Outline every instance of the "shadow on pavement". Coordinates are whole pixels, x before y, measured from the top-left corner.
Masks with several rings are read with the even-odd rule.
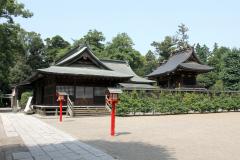
[[[112,157],[97,149],[91,146],[86,144],[79,141],[67,141],[65,142],[59,143],[55,143],[39,145],[34,145],[26,147],[25,145],[19,144],[12,144],[0,145],[0,160],[84,160],[113,160],[113,158]]]
[[[123,160],[176,160],[176,158],[174,158],[174,153],[175,155],[174,149],[170,149],[163,146],[157,145],[159,146],[153,146],[145,143],[135,142],[118,142],[99,140],[94,140],[90,141],[82,141],[107,153],[115,158]]]
[[[129,132],[119,132],[115,134],[115,136],[128,135],[132,133]]]

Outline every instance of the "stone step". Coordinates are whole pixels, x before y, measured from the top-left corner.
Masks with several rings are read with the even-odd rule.
[[[74,107],[73,110],[74,116],[92,116],[105,115],[109,115],[109,111],[104,107],[100,106],[102,107]]]
[[[75,111],[103,111],[107,109],[105,109],[72,109]]]
[[[100,109],[102,110],[72,110],[75,112],[108,112],[108,110],[104,109],[105,110]]]
[[[4,113],[8,112],[12,112],[12,108],[8,107],[4,108],[5,107],[0,107],[0,112]]]
[[[96,114],[83,113],[81,114],[74,114],[74,117],[83,116],[105,116],[110,114],[108,113],[100,113],[102,114],[96,113],[98,114],[94,113]]]
[[[88,109],[95,108],[105,108],[105,106],[75,106],[72,108],[90,108]]]

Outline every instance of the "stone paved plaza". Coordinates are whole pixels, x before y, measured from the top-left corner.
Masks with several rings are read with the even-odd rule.
[[[81,142],[76,139],[68,134],[53,127],[32,116],[18,113],[19,114],[9,113],[0,113],[0,159],[3,160],[112,160],[113,158],[105,153],[91,146]]]

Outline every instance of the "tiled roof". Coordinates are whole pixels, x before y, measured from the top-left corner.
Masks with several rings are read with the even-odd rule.
[[[196,70],[207,71],[205,72],[212,70],[213,68],[206,65],[201,64],[200,60],[198,58],[195,53],[193,48],[183,51],[179,51],[181,52],[176,53],[172,56],[171,56],[167,62],[158,67],[158,68],[148,75],[146,76],[148,77],[152,77],[160,75],[167,74],[175,70],[179,67],[182,67],[188,69]],[[195,60],[195,62],[187,63],[187,62],[191,56],[193,56]]]
[[[179,65],[183,68],[191,70],[206,71],[212,70],[214,68],[207,65],[200,64],[195,62],[185,62],[187,63],[182,63]]]
[[[133,76],[130,80],[130,82],[137,83],[153,83],[156,81],[149,80],[145,78],[143,78],[137,75],[136,74],[128,64],[128,63],[124,61],[112,60],[101,60],[105,65],[111,69],[120,73],[122,73]]]
[[[39,72],[44,73],[60,74],[65,75],[76,75],[91,76],[108,77],[125,78],[131,78],[132,76],[127,74],[121,73],[115,71],[100,69],[91,68],[83,67],[69,67],[55,66],[51,66],[51,67],[43,69],[38,69]]]
[[[118,84],[124,88],[124,90],[153,90],[158,88],[149,84],[140,84],[126,83],[120,83]]]

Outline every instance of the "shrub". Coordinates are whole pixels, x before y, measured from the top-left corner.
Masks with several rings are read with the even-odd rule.
[[[199,112],[203,113],[206,112],[210,112],[212,108],[213,105],[211,100],[210,97],[206,96],[207,95],[204,95],[200,96],[201,100],[200,98],[196,105],[198,106],[199,110]]]
[[[120,95],[120,103],[118,104],[117,111],[118,115],[123,115],[141,113],[145,114],[146,113],[156,113],[154,112],[165,114],[172,114],[187,113],[190,111],[203,113],[206,112],[217,112],[220,110],[232,111],[230,110],[238,111],[240,108],[240,94],[231,95],[227,94],[213,95],[194,93],[184,93],[186,94],[174,92],[173,93],[169,92],[163,92],[159,93],[151,92],[151,93],[132,91],[134,92],[125,92]]]
[[[183,96],[181,94],[177,93],[178,94],[174,94],[173,97],[174,101],[173,99],[173,103],[175,106],[175,113],[188,113],[189,110],[188,109],[183,103]]]
[[[21,98],[20,103],[21,108],[25,108],[26,105],[29,97],[33,95],[32,92],[24,92],[21,94]]]
[[[220,96],[213,95],[212,100],[212,104],[211,111],[213,112],[217,112],[221,109],[223,108],[221,103],[222,99]]]
[[[231,98],[231,102],[232,108],[235,112],[236,111],[239,109],[238,101],[238,97],[234,96],[232,97]]]
[[[221,99],[222,109],[226,111],[230,111],[233,109],[233,105],[232,102],[233,104],[231,97],[226,95],[221,95]]]
[[[235,107],[234,105],[235,111],[236,111],[240,109],[240,94],[239,94],[237,95],[236,95],[232,97],[235,104],[234,103]]]
[[[130,104],[132,105],[131,110],[131,111],[134,115],[138,112],[141,112],[142,110],[142,102],[140,98],[138,93],[135,91],[134,91],[130,93],[130,98],[131,96],[130,100],[131,98]]]
[[[132,105],[131,104],[130,102],[131,100],[128,93],[126,92],[124,92],[124,93],[120,95],[120,100],[118,104],[117,105],[117,114],[122,116],[125,115],[129,114],[130,113],[130,109]]]
[[[158,99],[156,105],[157,103],[156,112],[165,113],[169,112],[168,111],[168,107],[167,109],[168,106],[167,101],[168,98],[166,97],[169,95],[161,94],[160,95]]]
[[[193,93],[186,93],[183,98],[183,105],[190,111],[194,111],[196,112],[200,111],[199,104],[199,96],[201,96]]]
[[[153,98],[145,96],[146,97],[142,98],[141,103],[141,112],[145,114],[146,113],[152,112],[153,111],[153,107],[152,106],[154,105],[153,100],[154,102]]]

